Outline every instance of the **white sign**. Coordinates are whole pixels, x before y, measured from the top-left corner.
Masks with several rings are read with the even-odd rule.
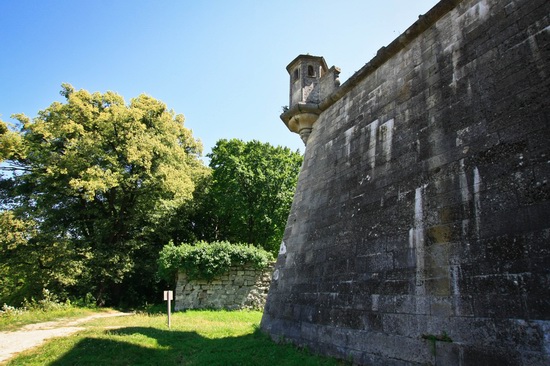
[[[173,291],[164,291],[164,300],[167,301],[167,306],[168,324],[168,328],[171,328],[171,302],[173,299]]]

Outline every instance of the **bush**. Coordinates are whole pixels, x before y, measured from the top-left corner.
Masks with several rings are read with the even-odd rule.
[[[249,265],[255,268],[260,269],[266,268],[274,259],[272,254],[262,249],[246,244],[232,244],[226,241],[209,243],[202,241],[193,245],[187,244],[183,244],[176,246],[171,242],[163,248],[158,261],[159,267],[158,273],[161,278],[170,281],[174,279],[178,271],[182,271],[191,279],[199,279],[210,280],[220,276],[227,272],[231,266],[240,266]]]
[[[5,304],[4,304],[0,310],[0,317],[11,318],[21,315],[25,313],[34,311],[47,312],[70,308],[71,304],[69,301],[65,302],[61,302],[57,296],[46,288],[42,289],[42,299],[36,300],[34,297],[29,300],[25,298],[23,301],[23,306],[19,308]]]
[[[65,307],[70,307],[70,303],[64,303],[60,302],[59,298],[55,294],[44,288],[42,291],[42,299],[36,300],[32,297],[29,301],[25,298],[23,302],[24,308],[31,310],[51,311],[61,309]]]
[[[24,308],[18,308],[4,304],[1,309],[0,312],[0,317],[4,317],[9,318],[17,316],[22,314],[28,310]]]

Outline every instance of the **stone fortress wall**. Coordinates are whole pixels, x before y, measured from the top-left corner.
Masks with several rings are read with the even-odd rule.
[[[323,58],[302,54],[287,67],[291,78],[290,107],[281,117],[290,130],[299,133],[307,145],[300,178],[275,269],[261,327],[275,339],[284,339],[318,352],[369,365],[550,365],[550,2],[544,0],[442,0],[341,86],[338,80],[338,68],[328,69]]]

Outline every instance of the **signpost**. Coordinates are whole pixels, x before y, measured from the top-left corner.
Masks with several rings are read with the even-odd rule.
[[[167,301],[168,306],[167,304],[168,323],[168,327],[170,330],[171,324],[171,302],[173,299],[173,291],[164,291],[164,300]]]

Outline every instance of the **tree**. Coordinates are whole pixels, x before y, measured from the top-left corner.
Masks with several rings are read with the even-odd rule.
[[[123,284],[133,277],[152,276],[156,269],[143,264],[147,261],[155,262],[155,258],[143,258],[137,254],[157,255],[165,242],[158,243],[153,240],[162,233],[156,232],[162,222],[172,215],[178,207],[192,198],[195,182],[209,172],[200,159],[201,145],[184,126],[184,118],[170,110],[161,102],[143,94],[133,99],[127,105],[122,97],[112,92],[90,94],[84,90],[75,91],[69,84],[63,84],[61,93],[66,99],[65,103],[55,102],[32,120],[21,114],[13,116],[21,123],[20,142],[11,135],[5,133],[13,142],[4,144],[3,155],[8,164],[2,167],[12,175],[5,174],[0,182],[3,200],[15,219],[32,223],[23,243],[2,246],[2,255],[7,259],[9,268],[25,268],[41,280],[43,286],[55,287],[77,294],[93,293],[101,304],[106,301],[117,302],[122,295],[121,289],[130,290]],[[154,272],[146,274],[135,272],[139,268],[150,269]],[[31,264],[21,259],[32,258]]]
[[[202,215],[197,221],[205,223],[204,227],[209,227],[209,233],[203,233],[200,238],[206,240],[227,240],[233,242],[245,242],[259,246],[273,253],[277,252],[285,227],[296,186],[298,174],[302,163],[302,157],[299,153],[283,147],[274,147],[269,144],[256,141],[245,142],[235,139],[227,140],[221,139],[208,155],[212,172],[212,181],[202,205]]]
[[[22,150],[22,144],[21,136],[8,128],[11,127],[0,119],[0,163],[8,158],[19,157],[18,155]]]

